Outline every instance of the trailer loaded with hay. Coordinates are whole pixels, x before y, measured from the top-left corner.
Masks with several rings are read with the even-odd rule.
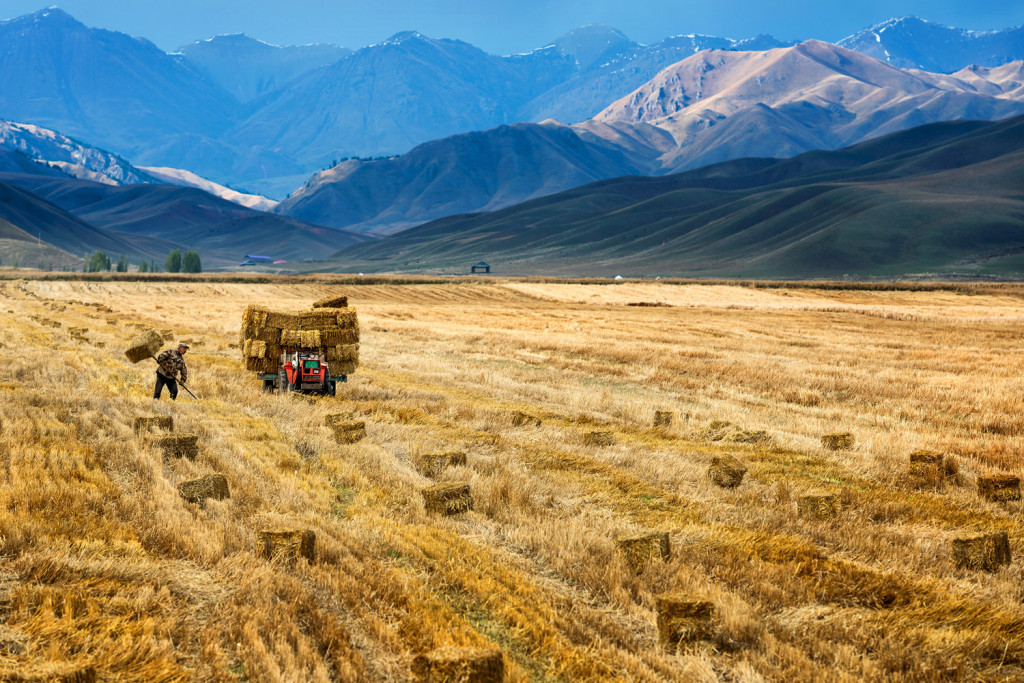
[[[273,311],[258,305],[248,305],[243,315],[239,344],[246,369],[256,372],[266,391],[334,395],[337,382],[347,382],[347,377],[358,367],[359,329],[355,310],[349,307],[346,297],[335,297],[315,302],[310,310],[291,312]]]

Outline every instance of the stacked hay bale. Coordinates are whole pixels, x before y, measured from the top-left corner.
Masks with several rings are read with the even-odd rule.
[[[268,373],[277,372],[282,351],[296,351],[300,350],[321,352],[331,367],[331,375],[349,375],[358,367],[359,329],[355,310],[346,306],[332,307],[320,307],[296,313],[275,312],[258,305],[251,305],[244,311],[239,344],[247,370]],[[342,297],[333,299],[330,303],[347,303]]]
[[[431,683],[445,681],[472,683],[501,683],[505,678],[504,664],[502,652],[497,649],[483,649],[449,647],[437,649],[415,657],[411,665],[411,672],[418,683]]]
[[[617,539],[616,546],[627,562],[636,573],[640,574],[650,561],[656,559],[667,561],[671,558],[670,542],[668,532],[654,532],[624,537]]]

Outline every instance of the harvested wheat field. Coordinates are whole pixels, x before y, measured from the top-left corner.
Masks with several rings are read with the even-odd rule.
[[[1004,482],[1021,475],[1024,420],[1021,287],[997,286],[922,291],[654,283],[599,285],[530,282],[328,285],[299,283],[28,281],[0,281],[0,451],[4,474],[0,509],[0,680],[44,680],[54,671],[79,671],[100,681],[368,681],[459,680],[556,681],[995,681],[1024,679],[1024,505],[1018,495],[980,495],[978,480]],[[332,399],[264,394],[237,348],[242,314],[249,303],[287,312],[344,294],[360,319],[360,366]],[[171,326],[177,339],[189,339],[189,384],[200,400],[152,401],[153,362],[130,363],[124,350],[141,331]],[[424,491],[456,490],[467,503],[427,512]],[[363,422],[365,438],[339,444],[330,425],[339,419]],[[172,458],[159,445],[169,436],[195,436],[194,453]],[[266,531],[303,540],[298,552],[266,552]],[[640,564],[626,550],[632,538],[665,533]],[[194,482],[223,475],[222,495],[186,496]],[[745,473],[729,488],[708,477],[714,462]],[[173,432],[135,428],[137,418],[173,417]],[[838,451],[824,445],[823,435],[851,434]]]

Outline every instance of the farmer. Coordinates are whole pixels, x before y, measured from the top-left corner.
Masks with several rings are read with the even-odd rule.
[[[187,368],[183,358],[189,347],[183,343],[179,343],[176,350],[170,349],[163,351],[156,359],[159,366],[156,372],[156,383],[154,393],[154,399],[160,400],[163,386],[167,385],[171,399],[176,400],[178,389],[176,376],[180,373],[180,380],[183,385],[187,382]]]

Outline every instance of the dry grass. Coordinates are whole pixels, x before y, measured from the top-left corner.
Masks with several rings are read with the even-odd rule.
[[[54,280],[0,282],[0,347],[9,351],[0,373],[0,616],[0,677],[93,669],[100,681],[410,681],[416,656],[501,649],[507,680],[849,681],[1012,680],[1024,678],[1024,584],[1020,561],[1024,502],[979,496],[979,477],[1020,477],[1024,428],[1019,341],[1024,302],[1017,287],[871,289],[664,284],[585,285],[544,282],[382,281],[345,289],[361,320],[360,368],[332,399],[267,396],[239,359],[240,315],[251,301],[275,310],[305,310],[313,300],[339,296],[338,287],[315,282]],[[159,404],[182,434],[196,436],[196,458],[163,458],[151,435],[135,433],[135,417],[152,414],[152,366],[132,365],[122,353],[132,333],[169,324],[196,342],[186,359],[199,396]],[[674,655],[659,643],[658,595],[709,604],[699,635]],[[635,570],[614,541],[667,531],[672,555]],[[420,491],[436,485],[469,484],[473,508],[454,516],[428,513]],[[316,548],[304,551],[300,534],[291,558],[263,556],[262,530],[311,531]],[[216,472],[230,482],[230,497],[190,504],[178,488]],[[747,471],[739,487],[720,489],[705,474],[715,459],[736,459]],[[333,439],[336,420],[364,421],[366,438],[343,446]],[[797,514],[807,496],[833,497],[838,514],[824,518]],[[996,538],[969,546],[995,563],[958,565],[954,540]],[[848,450],[829,451],[820,436],[846,433],[855,439]],[[911,454],[926,449],[945,458],[919,461],[911,473]],[[467,455],[430,468],[431,456],[454,453]],[[584,443],[589,433],[610,433],[604,445]],[[657,410],[676,414],[671,423],[654,426]]]

